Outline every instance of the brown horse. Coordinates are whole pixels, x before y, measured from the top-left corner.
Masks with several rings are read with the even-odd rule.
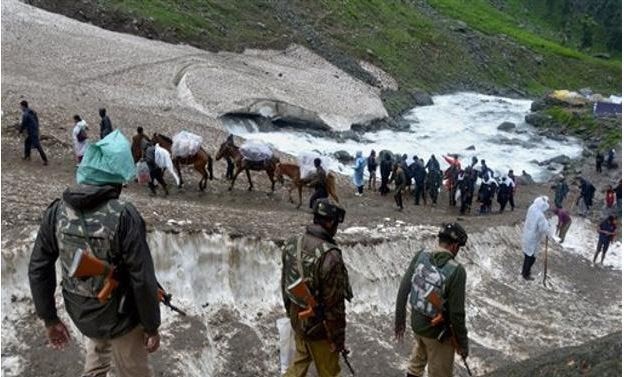
[[[299,197],[299,202],[296,208],[298,209],[302,204],[302,191],[304,183],[301,179],[301,175],[299,166],[295,164],[285,163],[278,163],[276,169],[275,174],[278,181],[282,184],[284,184],[284,176],[290,177],[291,185],[288,192],[290,202],[294,203],[291,193],[294,188],[297,188]],[[336,178],[333,172],[329,172],[326,177],[325,182],[325,188],[327,193],[334,199],[336,203],[340,203],[336,191]]]
[[[244,170],[247,176],[249,184],[248,190],[251,191],[253,189],[253,185],[250,175],[250,170],[258,171],[265,170],[271,182],[271,192],[274,192],[275,181],[274,176],[276,166],[279,162],[279,158],[273,157],[264,161],[257,162],[248,160],[243,157],[238,146],[235,145],[231,139],[229,139],[222,143],[218,152],[215,157],[217,161],[224,157],[228,157],[235,161],[234,162],[236,167],[230,186],[228,190],[231,191],[235,183],[237,176]]]
[[[200,173],[202,177],[199,183],[199,187],[200,191],[204,191],[206,188],[208,179],[213,180],[213,164],[212,157],[201,147],[196,154],[186,157],[173,157],[172,154],[173,163],[177,171],[180,181],[179,187],[181,187],[183,183],[182,176],[180,170],[180,165],[193,165],[194,169]],[[171,153],[171,150],[173,142],[171,138],[161,134],[155,133],[152,139],[152,143],[158,143],[163,148]]]

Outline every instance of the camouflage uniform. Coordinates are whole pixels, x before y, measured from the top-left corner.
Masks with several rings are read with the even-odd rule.
[[[296,352],[293,363],[286,372],[286,376],[305,377],[311,361],[314,362],[320,377],[340,375],[340,368],[338,363],[339,353],[330,351],[332,343],[339,349],[344,347],[346,323],[345,314],[345,299],[350,300],[353,296],[346,268],[342,259],[342,255],[329,234],[319,225],[307,226],[306,234],[288,241],[283,251],[282,258],[283,265],[281,282],[284,304],[295,332]],[[316,315],[304,320],[299,319],[298,314],[306,305],[290,294],[286,288],[300,278],[300,269],[302,269],[311,293],[315,296],[318,304]],[[301,258],[297,258],[300,251]]]
[[[31,257],[29,268],[29,277],[33,299],[38,316],[49,326],[59,321],[54,298],[56,283],[55,262],[60,257],[62,272],[62,291],[66,310],[80,332],[88,337],[86,342],[87,354],[83,376],[105,376],[111,367],[111,356],[115,361],[118,377],[151,375],[147,360],[147,352],[144,345],[144,334],[155,334],[160,324],[160,315],[154,266],[145,237],[145,223],[133,205],[119,200],[119,191],[111,186],[81,185],[64,191],[63,200],[54,201],[44,214]],[[79,249],[89,249],[90,254],[116,267],[116,277],[120,286],[114,290],[109,300],[103,303],[97,299],[98,292],[102,289],[105,278],[100,276],[79,279],[68,276],[75,253]],[[88,232],[87,238],[81,214]]]

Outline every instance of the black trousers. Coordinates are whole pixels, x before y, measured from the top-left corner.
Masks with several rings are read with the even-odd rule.
[[[152,168],[154,169],[150,169],[150,177],[151,179],[148,185],[151,191],[155,193],[156,191],[156,185],[153,183],[155,179],[162,187],[166,194],[168,194],[168,191],[167,186],[164,180],[163,173],[163,169],[159,168]]]
[[[461,202],[460,213],[464,215],[466,211],[470,212],[472,202],[473,198],[473,196],[474,195],[465,193],[466,194],[462,194],[461,198]]]
[[[524,255],[524,261],[522,271],[522,275],[525,279],[530,277],[531,271],[531,269],[536,259],[535,256],[529,256],[525,254]]]
[[[400,209],[403,209],[402,194],[402,188],[397,188],[395,191],[395,193],[394,198],[397,205]]]
[[[415,205],[419,205],[420,198],[422,198],[423,202],[423,204],[426,204],[426,200],[425,189],[424,184],[415,184],[414,192],[415,200]]]
[[[437,203],[438,193],[438,187],[434,187],[432,186],[427,189],[428,192],[433,204],[435,204]]]
[[[234,171],[234,162],[228,157],[226,157],[227,168],[226,171],[226,179],[233,179]]]
[[[324,187],[317,187],[310,198],[309,203],[309,208],[313,208],[314,203],[317,199],[321,199],[329,197]]]
[[[388,186],[389,176],[386,176],[382,175],[381,178],[381,182],[380,191],[381,195],[386,195],[390,190]]]
[[[512,212],[513,211],[515,207],[514,198],[513,192],[509,197],[509,203],[511,207]]]
[[[24,142],[24,158],[29,160],[31,152],[31,149],[37,149],[40,155],[41,159],[45,162],[48,162],[47,157],[42,147],[38,138],[34,138],[30,136],[27,136]]]

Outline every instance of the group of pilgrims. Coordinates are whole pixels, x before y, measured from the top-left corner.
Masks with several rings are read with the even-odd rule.
[[[443,186],[448,193],[449,206],[455,207],[459,206],[459,213],[464,214],[470,214],[474,199],[480,204],[478,213],[482,215],[493,212],[493,203],[495,198],[499,205],[498,211],[503,212],[509,203],[512,212],[515,208],[514,195],[517,180],[513,170],[509,170],[507,175],[497,176],[483,158],[479,163],[478,158],[473,156],[470,164],[463,167],[457,154],[450,154],[443,156],[449,167],[443,171],[436,156],[432,154],[427,162],[415,155],[409,163],[407,154],[397,155],[385,150],[381,151],[378,156],[374,149],[365,160],[360,152],[357,153],[354,170],[354,183],[357,188],[356,196],[363,196],[364,180],[363,182],[364,167],[369,171],[368,188],[372,191],[379,191],[380,195],[384,196],[391,192],[389,185],[394,183],[394,198],[398,211],[403,210],[403,194],[408,191],[413,196],[415,205],[426,205],[428,200],[433,206],[437,205],[439,193]],[[380,185],[377,190],[377,169],[380,173]]]

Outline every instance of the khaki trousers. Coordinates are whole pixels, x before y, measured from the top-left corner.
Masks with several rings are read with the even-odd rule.
[[[340,377],[339,353],[330,351],[330,345],[327,340],[311,341],[305,341],[299,335],[295,335],[295,339],[296,349],[292,364],[289,367],[284,376],[285,377],[305,377],[311,362],[314,362],[319,377]]]
[[[442,343],[434,339],[423,337],[415,334],[415,344],[410,359],[408,367],[408,373],[418,377],[422,377],[426,366],[428,366],[428,377],[451,377],[453,372],[454,356],[455,352],[449,339]]]
[[[144,343],[144,334],[142,326],[139,325],[123,336],[112,339],[97,339],[87,338],[86,347],[86,360],[84,370],[82,377],[105,377],[111,368],[111,355],[114,361],[116,369],[116,375],[119,377],[151,377],[152,374],[148,364],[148,355]]]

